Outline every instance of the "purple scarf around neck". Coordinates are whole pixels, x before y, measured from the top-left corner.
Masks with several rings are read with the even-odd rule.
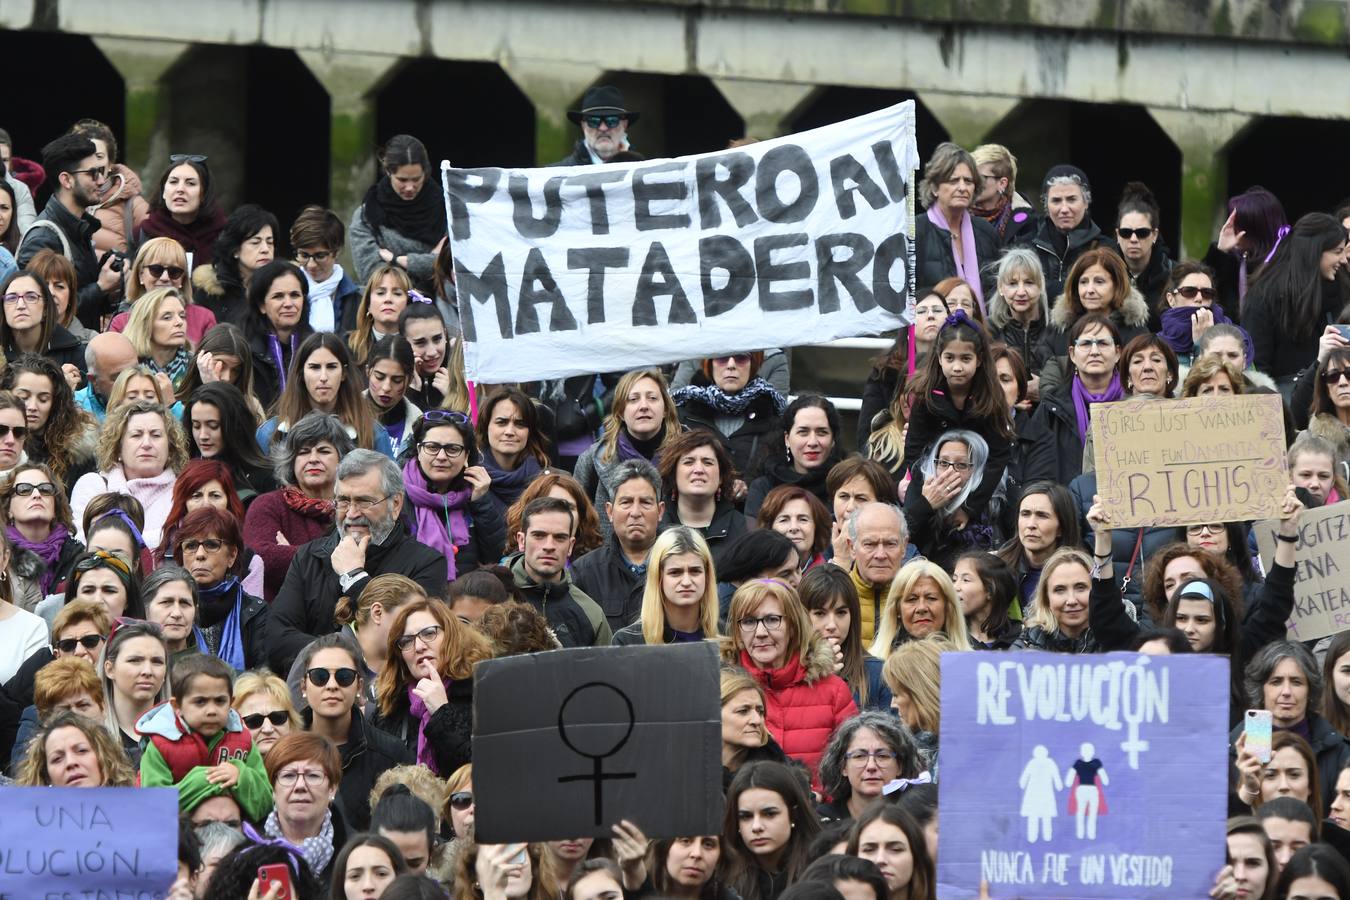
[[[35,542],[28,541],[15,526],[7,526],[6,533],[13,546],[32,552],[42,560],[44,564],[39,580],[39,584],[43,597],[50,593],[51,586],[56,574],[56,563],[69,536],[69,532],[65,526],[59,523],[53,523],[49,537],[43,541]]]
[[[980,307],[982,317],[986,314],[985,303],[981,285],[979,261],[977,257],[972,216],[968,210],[963,212],[960,227],[961,259],[958,267],[962,277],[970,286]],[[927,209],[927,218],[938,229],[945,232],[950,232],[948,224],[936,203]]]
[[[436,760],[434,750],[427,738],[426,728],[432,715],[422,698],[415,693],[414,685],[409,685],[407,690],[410,706],[410,713],[418,722],[416,759],[417,763],[425,765],[435,774],[441,775]],[[452,683],[452,679],[443,677],[442,682],[448,696]]]
[[[1077,373],[1073,376],[1071,388],[1080,440],[1085,445],[1090,425],[1090,404],[1100,402],[1108,402],[1122,399],[1123,395],[1118,371],[1113,373],[1110,383],[1105,391],[1099,394],[1093,394],[1086,387]]]
[[[406,493],[414,509],[415,535],[419,542],[443,553],[447,561],[447,579],[453,580],[457,577],[456,558],[457,549],[469,542],[469,519],[466,512],[471,493],[471,487],[442,494],[431,491],[415,457],[406,462],[403,471]]]

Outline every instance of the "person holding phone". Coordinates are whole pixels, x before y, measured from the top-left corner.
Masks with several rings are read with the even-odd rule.
[[[334,803],[342,778],[342,761],[337,747],[328,738],[309,732],[300,732],[283,737],[264,758],[275,806],[260,829],[266,838],[283,840],[296,847],[310,870],[322,883],[330,880],[333,862],[338,850],[346,844],[348,827],[339,807]],[[237,897],[238,893],[218,895],[222,897]],[[221,874],[219,869],[211,886]]]

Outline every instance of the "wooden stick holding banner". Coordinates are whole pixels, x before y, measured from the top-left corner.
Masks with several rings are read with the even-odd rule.
[[[730,150],[674,159],[538,169],[457,169],[443,162],[442,177],[468,379],[487,383],[530,381],[663,364],[691,358],[879,334],[906,324],[914,265],[914,171],[918,164],[912,100],[843,122]]]
[[[1233,397],[1210,396],[1179,400],[1134,400],[1092,405],[1092,430],[1099,493],[1115,527],[1129,528],[1256,520],[1276,516],[1289,482],[1280,396],[1273,394],[1255,394]]]
[[[1289,622],[1288,639],[1298,641],[1314,640],[1350,629],[1350,592],[1347,588],[1347,577],[1350,573],[1350,503],[1336,503],[1317,509],[1304,511],[1299,520],[1299,543],[1296,549],[1293,615]],[[1278,521],[1264,520],[1252,525],[1263,565],[1268,572],[1276,549],[1275,537]]]

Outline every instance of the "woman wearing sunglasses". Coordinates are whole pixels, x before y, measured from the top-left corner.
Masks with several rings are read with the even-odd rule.
[[[368,830],[371,818],[370,795],[379,773],[394,766],[413,762],[413,753],[396,737],[369,726],[362,713],[366,664],[360,650],[344,635],[336,633],[323,636],[309,644],[299,656],[299,665],[305,676],[302,687],[307,706],[301,714],[305,730],[326,737],[338,747],[343,770],[336,801],[348,825],[359,831]]]
[[[295,709],[290,691],[282,678],[263,670],[243,673],[235,681],[232,706],[250,732],[259,751],[264,756],[286,735],[302,730],[299,716]]]
[[[429,410],[414,422],[402,457],[405,489],[414,521],[413,533],[418,541],[442,552],[447,560],[447,577],[449,581],[500,559],[506,541],[505,520],[490,496],[491,479],[479,457],[475,431],[468,416],[457,411]]]
[[[400,739],[415,756],[416,762],[427,766],[437,774],[451,773],[471,759],[473,665],[492,656],[491,644],[478,632],[460,622],[443,601],[424,599],[400,606],[389,629],[388,662],[377,680],[377,711],[371,723]]]
[[[12,578],[0,579],[0,682],[8,681],[29,657],[43,650],[48,644],[48,623],[41,617],[15,605],[12,590]],[[8,570],[11,558],[11,552],[7,540],[0,539],[0,574]]]
[[[218,656],[239,672],[266,663],[266,635],[268,607],[262,600],[245,592],[242,586],[244,550],[237,518],[210,505],[206,505],[188,514],[178,527],[173,550],[173,561],[188,571],[197,585],[199,600],[197,620],[198,650]]]
[[[727,451],[739,476],[734,485],[732,501],[739,503],[745,498],[749,482],[760,474],[761,463],[769,453],[781,453],[775,440],[782,430],[781,416],[788,402],[760,373],[765,359],[763,352],[737,352],[701,361],[701,370],[689,385],[675,390],[672,395],[681,424],[688,428],[704,430],[718,437]]]
[[[1177,263],[1172,267],[1158,310],[1162,319],[1159,335],[1176,353],[1182,365],[1187,366],[1194,360],[1201,337],[1214,325],[1232,325],[1231,321],[1217,302],[1217,293],[1213,271],[1201,263],[1188,261]]]
[[[1145,183],[1129,182],[1124,187],[1117,211],[1116,237],[1129,274],[1131,284],[1141,293],[1151,310],[1156,309],[1161,312],[1160,304],[1173,264],[1159,231],[1161,212],[1155,197]]]
[[[188,274],[188,260],[183,245],[172,238],[158,237],[146,241],[139,249],[126,278],[125,291],[128,304],[132,305],[148,291],[167,287],[177,289],[186,306],[187,338],[196,347],[208,331],[217,324],[215,315],[210,309],[192,302],[192,284]],[[123,332],[131,315],[129,309],[115,315],[108,326],[110,331]],[[195,262],[199,264],[204,260],[197,258]]]
[[[33,588],[31,595],[37,601],[51,593],[55,585],[65,580],[84,547],[74,536],[75,532],[70,506],[62,482],[47,465],[31,463],[17,469],[13,477],[0,484],[0,516],[4,520],[6,536],[14,549],[10,570],[21,580]]]

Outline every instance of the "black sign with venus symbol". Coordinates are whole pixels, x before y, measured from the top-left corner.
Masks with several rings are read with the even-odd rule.
[[[636,778],[636,773],[604,773],[604,759],[618,752],[631,736],[635,719],[632,703],[628,696],[614,686],[601,682],[590,682],[573,689],[559,709],[558,728],[562,741],[576,753],[592,760],[591,773],[564,776],[557,779],[561,783],[590,781],[593,787],[594,821],[598,827],[606,823],[603,814],[603,785],[606,780],[624,780]]]

